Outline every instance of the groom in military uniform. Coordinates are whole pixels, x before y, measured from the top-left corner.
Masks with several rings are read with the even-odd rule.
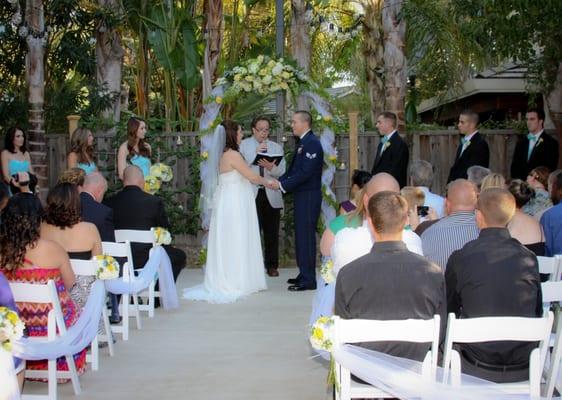
[[[294,212],[296,255],[299,273],[296,278],[288,280],[289,286],[288,291],[316,290],[316,229],[321,207],[321,178],[323,166],[323,151],[320,141],[311,130],[312,120],[310,113],[306,111],[296,111],[292,117],[291,124],[294,136],[297,138],[295,152],[288,170],[279,180],[279,188],[284,193],[292,192],[294,196]]]

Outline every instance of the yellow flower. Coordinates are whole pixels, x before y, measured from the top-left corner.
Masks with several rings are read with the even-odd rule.
[[[279,85],[281,89],[287,90],[289,87],[287,83],[285,82],[281,82]]]
[[[318,328],[314,328],[313,331],[313,338],[317,340],[323,340],[324,336],[323,332],[322,330]]]
[[[157,163],[151,166],[149,175],[151,175],[159,179],[164,182],[168,182],[172,180],[173,178],[173,173],[172,168],[162,163]]]
[[[222,104],[223,102],[223,100],[221,96],[216,96],[215,98],[215,102],[218,104]]]
[[[325,115],[323,118],[323,119],[325,122],[329,122],[332,121],[332,116],[330,115]]]
[[[201,153],[201,157],[203,160],[207,160],[209,155],[207,151],[205,151]]]
[[[161,185],[160,181],[157,177],[150,175],[145,178],[145,184],[144,188],[145,192],[152,194],[154,194],[159,190]]]

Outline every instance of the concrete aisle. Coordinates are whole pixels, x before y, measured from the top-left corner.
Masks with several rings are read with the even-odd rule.
[[[81,377],[82,395],[75,397],[70,384],[59,385],[59,399],[151,399],[164,400],[189,399],[206,400],[271,399],[318,400],[331,399],[326,386],[327,366],[310,358],[306,327],[314,292],[291,293],[287,291],[286,279],[296,275],[296,269],[282,269],[280,278],[268,278],[269,290],[248,297],[233,304],[218,305],[180,300],[180,309],[169,313],[158,309],[154,319],[143,318],[143,330],[131,329],[128,343],[118,339],[115,357],[109,357],[103,349],[98,372],[89,371]],[[184,270],[180,276],[177,285],[180,295],[182,289],[203,282],[202,270]],[[46,384],[27,383],[24,393],[46,393]]]

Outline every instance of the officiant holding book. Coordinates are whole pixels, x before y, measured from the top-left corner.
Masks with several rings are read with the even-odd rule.
[[[258,116],[251,122],[252,136],[243,140],[240,146],[240,151],[250,167],[262,176],[277,179],[285,173],[286,163],[283,156],[284,152],[282,146],[268,139],[271,126],[270,120],[264,116]],[[264,264],[267,270],[267,274],[272,277],[278,277],[280,212],[283,207],[283,201],[281,192],[253,184],[254,193],[256,198],[256,207],[260,229],[263,233],[264,243]]]

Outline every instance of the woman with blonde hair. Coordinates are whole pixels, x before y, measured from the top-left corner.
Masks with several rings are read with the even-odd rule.
[[[143,173],[144,177],[148,176],[150,172],[152,151],[150,145],[145,141],[145,137],[147,130],[147,125],[145,121],[137,117],[131,117],[127,124],[127,141],[121,144],[118,151],[118,158],[117,163],[118,175],[121,180],[123,179],[123,173],[127,165],[135,165],[140,168]]]
[[[84,171],[86,175],[91,173],[97,170],[97,168],[94,157],[94,149],[93,147],[94,137],[91,130],[82,127],[77,129],[72,133],[71,144],[71,150],[68,155],[67,163],[69,168],[80,168]]]

